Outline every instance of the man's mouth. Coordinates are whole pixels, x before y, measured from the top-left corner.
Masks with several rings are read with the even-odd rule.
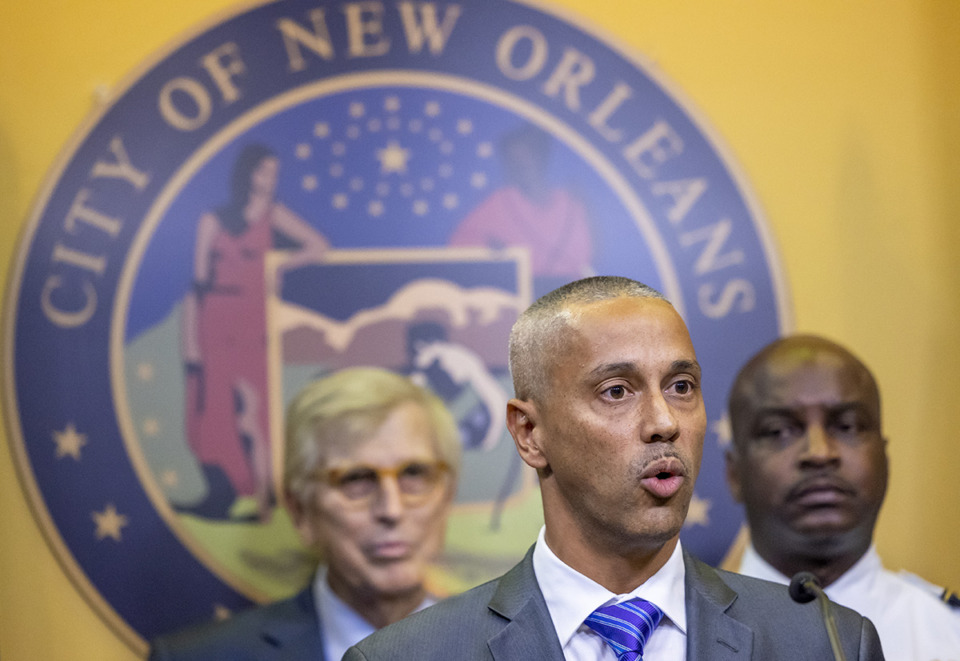
[[[819,477],[804,480],[797,484],[788,492],[786,501],[804,507],[828,507],[840,505],[856,495],[856,491],[844,481],[831,477]]]
[[[675,495],[681,487],[686,477],[683,463],[676,457],[665,457],[654,461],[647,465],[640,476],[640,484],[649,492],[656,497],[662,499],[667,499]]]
[[[373,559],[384,561],[395,560],[404,558],[410,553],[410,545],[405,542],[399,541],[384,541],[373,544],[368,547],[367,556]]]

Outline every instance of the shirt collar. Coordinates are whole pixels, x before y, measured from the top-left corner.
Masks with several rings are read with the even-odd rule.
[[[374,632],[375,628],[366,620],[333,592],[328,583],[326,567],[322,566],[317,570],[313,585],[313,592],[317,609],[318,623],[322,636],[325,658],[332,659],[340,659],[347,649]],[[437,602],[429,594],[416,610],[421,610]]]
[[[565,564],[554,554],[545,541],[545,528],[541,528],[533,555],[534,570],[557,633],[561,646],[565,646],[590,614],[597,608],[608,603],[618,602],[635,597],[641,597],[657,605],[671,622],[685,634],[686,628],[685,591],[684,583],[685,571],[680,542],[676,547],[664,566],[644,583],[627,594],[617,595]]]
[[[317,572],[313,586],[318,619],[326,658],[340,658],[350,646],[374,632],[375,628],[334,593],[327,582],[327,572],[325,567],[320,567]]]
[[[828,597],[836,601],[840,601],[840,597],[848,590],[852,588],[857,592],[863,593],[867,590],[869,585],[882,569],[882,562],[875,547],[872,543],[867,552],[849,569],[832,583],[824,589]]]
[[[841,592],[848,586],[860,582],[866,577],[877,573],[882,567],[882,562],[875,547],[872,543],[867,552],[849,569],[835,581],[824,589],[828,596]],[[783,574],[760,556],[751,542],[745,550],[740,564],[739,573],[783,584],[789,584],[792,579]]]
[[[789,584],[790,578],[785,576],[771,565],[759,555],[751,542],[747,546],[743,554],[738,572],[742,574],[782,584]]]

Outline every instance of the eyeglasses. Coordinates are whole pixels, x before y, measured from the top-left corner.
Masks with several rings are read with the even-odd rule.
[[[402,502],[408,506],[421,504],[434,493],[437,488],[445,479],[450,469],[446,463],[441,461],[430,462],[412,461],[388,468],[359,465],[317,471],[316,476],[342,494],[351,504],[360,505],[369,503],[381,491],[384,480],[390,478],[396,481]]]

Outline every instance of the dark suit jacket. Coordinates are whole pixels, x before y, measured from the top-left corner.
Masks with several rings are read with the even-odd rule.
[[[530,659],[563,661],[563,653],[545,602],[534,575],[531,548],[522,562],[498,579],[440,603],[381,630],[349,649],[342,661],[414,660],[525,661]],[[685,553],[687,629],[687,658],[691,661],[827,661],[834,658],[816,602],[801,605],[792,601],[785,586],[713,569]],[[849,609],[833,606],[847,661],[883,660],[877,632],[870,621]]]
[[[202,625],[156,639],[151,646],[150,661],[264,661],[323,660],[323,649],[311,584],[303,591],[291,598],[238,613],[226,621]]]

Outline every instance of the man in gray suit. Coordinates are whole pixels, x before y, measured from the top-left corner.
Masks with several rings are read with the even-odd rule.
[[[570,283],[537,300],[517,321],[510,338],[510,362],[516,396],[507,404],[507,424],[522,459],[538,471],[546,526],[525,558],[504,576],[384,628],[348,650],[343,661],[394,659],[576,659],[680,661],[684,659],[824,661],[834,656],[817,606],[792,602],[785,587],[712,569],[683,551],[679,539],[701,461],[706,419],[701,390],[701,371],[684,321],[659,292],[624,277],[594,277]],[[883,659],[875,627],[851,610],[835,608],[834,615],[847,659]]]

